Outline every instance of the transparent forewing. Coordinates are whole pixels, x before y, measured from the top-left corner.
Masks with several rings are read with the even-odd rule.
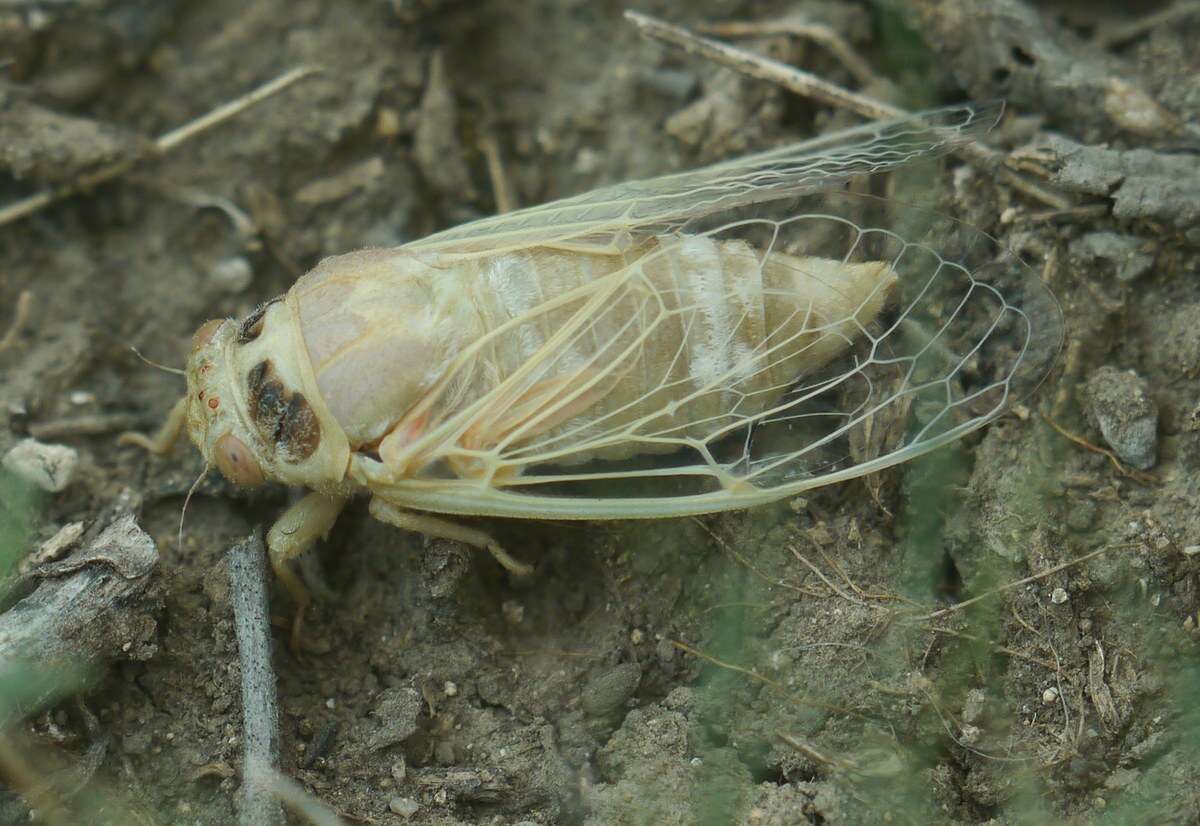
[[[1044,375],[1059,347],[1063,327],[1057,304],[1034,273],[981,234],[946,217],[891,201],[827,192],[705,215],[623,252],[607,270],[596,257],[576,286],[495,330],[462,357],[430,400],[430,428],[413,447],[410,477],[396,482],[396,495],[412,506],[445,512],[568,518],[628,518],[686,514],[745,507],[898,464],[982,426]],[[883,429],[895,435],[881,442],[862,435]],[[530,354],[519,347],[533,338],[545,343]]]
[[[529,245],[580,243],[619,248],[637,241],[637,233],[672,231],[686,221],[738,207],[835,187],[856,176],[874,174],[918,160],[938,157],[980,136],[995,125],[1004,107],[1001,102],[958,105],[926,111],[898,120],[868,124],[698,170],[612,186],[548,204],[476,221],[438,233],[409,245],[415,249],[470,254],[522,248]]]

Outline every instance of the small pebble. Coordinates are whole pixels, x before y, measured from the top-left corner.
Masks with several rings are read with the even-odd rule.
[[[1148,470],[1155,465],[1157,449],[1158,410],[1148,391],[1148,384],[1133,371],[1122,371],[1110,366],[1104,366],[1093,372],[1086,384],[1085,393],[1091,415],[1096,422],[1104,438],[1121,460],[1139,470]]]
[[[1043,692],[1042,699],[1043,703],[1049,705],[1056,703],[1058,699],[1059,695],[1058,689],[1054,687],[1050,687]]]
[[[73,479],[78,463],[78,453],[73,449],[63,445],[45,444],[32,439],[25,439],[12,448],[3,459],[3,466],[20,478],[48,492],[59,492],[65,489]]]
[[[1097,514],[1097,506],[1092,500],[1080,500],[1071,503],[1071,506],[1066,515],[1066,524],[1072,530],[1080,532],[1088,531],[1094,522]]]
[[[525,610],[523,604],[519,601],[510,599],[503,602],[501,607],[503,615],[507,623],[514,626],[518,626],[523,622]]]
[[[1069,599],[1069,595],[1065,589],[1061,587],[1057,587],[1052,591],[1051,598],[1052,603],[1059,605],[1066,603]]]
[[[412,687],[398,687],[384,690],[379,697],[376,707],[369,713],[380,722],[379,728],[368,736],[368,748],[373,751],[379,750],[403,742],[418,730],[418,720],[423,707],[421,695]]]
[[[405,818],[410,818],[418,812],[420,807],[418,803],[410,798],[396,797],[389,800],[388,807],[391,812]]]
[[[454,697],[458,695],[459,689],[456,683],[452,681],[446,681],[443,688],[444,694],[448,697]]]
[[[395,139],[403,130],[403,121],[399,112],[391,107],[381,107],[378,113],[375,128],[376,136],[385,139]]]
[[[84,522],[74,522],[63,526],[49,539],[42,543],[38,550],[27,559],[30,568],[45,564],[59,559],[78,542],[84,532]]]
[[[690,97],[698,85],[698,77],[691,72],[675,69],[659,69],[643,72],[640,78],[648,87],[661,94],[681,100],[685,100]]]
[[[610,668],[592,677],[584,686],[581,693],[581,705],[586,714],[594,718],[602,718],[622,710],[639,685],[642,676],[641,667],[635,663],[624,663]]]
[[[253,278],[253,269],[249,261],[240,255],[219,260],[213,267],[210,273],[210,278],[217,287],[226,293],[235,294],[243,292],[251,285]]]
[[[1097,261],[1108,262],[1119,281],[1127,283],[1134,281],[1150,271],[1154,263],[1154,256],[1143,250],[1144,242],[1137,237],[1102,231],[1086,234],[1070,244],[1070,255],[1079,266],[1087,267]]]

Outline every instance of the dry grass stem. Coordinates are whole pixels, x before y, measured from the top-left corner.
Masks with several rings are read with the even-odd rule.
[[[861,85],[867,86],[878,82],[878,78],[870,67],[846,41],[834,30],[826,25],[811,23],[793,19],[781,19],[773,21],[755,22],[732,21],[700,26],[700,32],[725,38],[786,36],[809,40],[821,46],[831,53]]]
[[[298,67],[240,97],[219,106],[202,116],[158,137],[152,144],[152,156],[166,154],[185,142],[277,94],[296,82],[317,72],[315,67]],[[124,174],[145,157],[137,157],[116,162],[82,177],[68,185],[43,191],[0,209],[0,227],[26,217],[79,191],[88,189]]]
[[[266,552],[260,527],[249,537],[236,545],[228,552],[227,559],[242,682],[243,738],[243,767],[244,779],[239,810],[239,822],[244,826],[282,826],[287,822],[276,796],[255,779],[275,772],[279,763],[279,725],[275,678],[271,662],[271,645],[267,591]]]
[[[1065,429],[1049,416],[1043,412],[1042,416],[1046,423],[1062,436],[1072,442],[1090,451],[1106,456],[1120,474],[1146,484],[1157,484],[1159,480],[1154,475],[1127,466],[1111,451],[1095,444]]]
[[[8,329],[0,341],[0,354],[13,346],[27,322],[32,306],[33,294],[31,290],[26,289],[20,293],[16,302],[13,318]]]
[[[674,45],[689,54],[700,56],[751,77],[776,84],[798,95],[853,112],[872,120],[889,120],[909,116],[905,110],[863,94],[850,91],[810,73],[736,47],[697,35],[683,28],[634,11],[626,11],[625,16],[643,35]],[[970,143],[956,149],[956,154],[973,165],[1000,176],[1006,183],[1056,210],[1065,210],[1075,206],[1072,200],[1003,166],[1003,154],[978,143]]]
[[[996,595],[1047,577],[1067,569],[1081,564],[1106,552],[1128,547],[1128,545],[1117,545],[1103,547],[1092,552],[1052,567],[1041,572],[1003,585],[979,595],[946,608],[915,618],[918,621],[930,621],[953,613]]]

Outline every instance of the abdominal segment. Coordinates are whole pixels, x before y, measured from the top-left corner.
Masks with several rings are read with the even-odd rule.
[[[463,442],[469,448],[511,450],[521,458],[565,464],[673,451],[692,438],[707,438],[720,428],[734,428],[778,402],[799,377],[821,367],[856,341],[882,308],[895,277],[883,262],[850,264],[828,259],[759,252],[745,242],[684,236],[651,240],[624,255],[587,254],[541,249],[503,255],[479,264],[475,301],[491,331],[477,354],[481,365],[471,372],[479,386],[465,397],[483,399]],[[579,294],[553,309],[544,309],[551,298]],[[497,392],[498,378],[508,377],[511,387]]]

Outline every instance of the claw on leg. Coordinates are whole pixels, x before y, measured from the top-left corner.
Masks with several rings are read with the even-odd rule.
[[[275,522],[267,536],[268,551],[273,570],[296,604],[290,640],[292,651],[299,652],[304,612],[312,600],[308,590],[288,563],[308,549],[314,542],[328,534],[345,503],[345,498],[314,492],[294,504]]]
[[[533,571],[533,567],[512,557],[487,533],[436,517],[405,510],[377,497],[372,498],[369,508],[371,515],[381,522],[432,537],[457,541],[488,550],[505,569],[517,576],[529,576]]]

